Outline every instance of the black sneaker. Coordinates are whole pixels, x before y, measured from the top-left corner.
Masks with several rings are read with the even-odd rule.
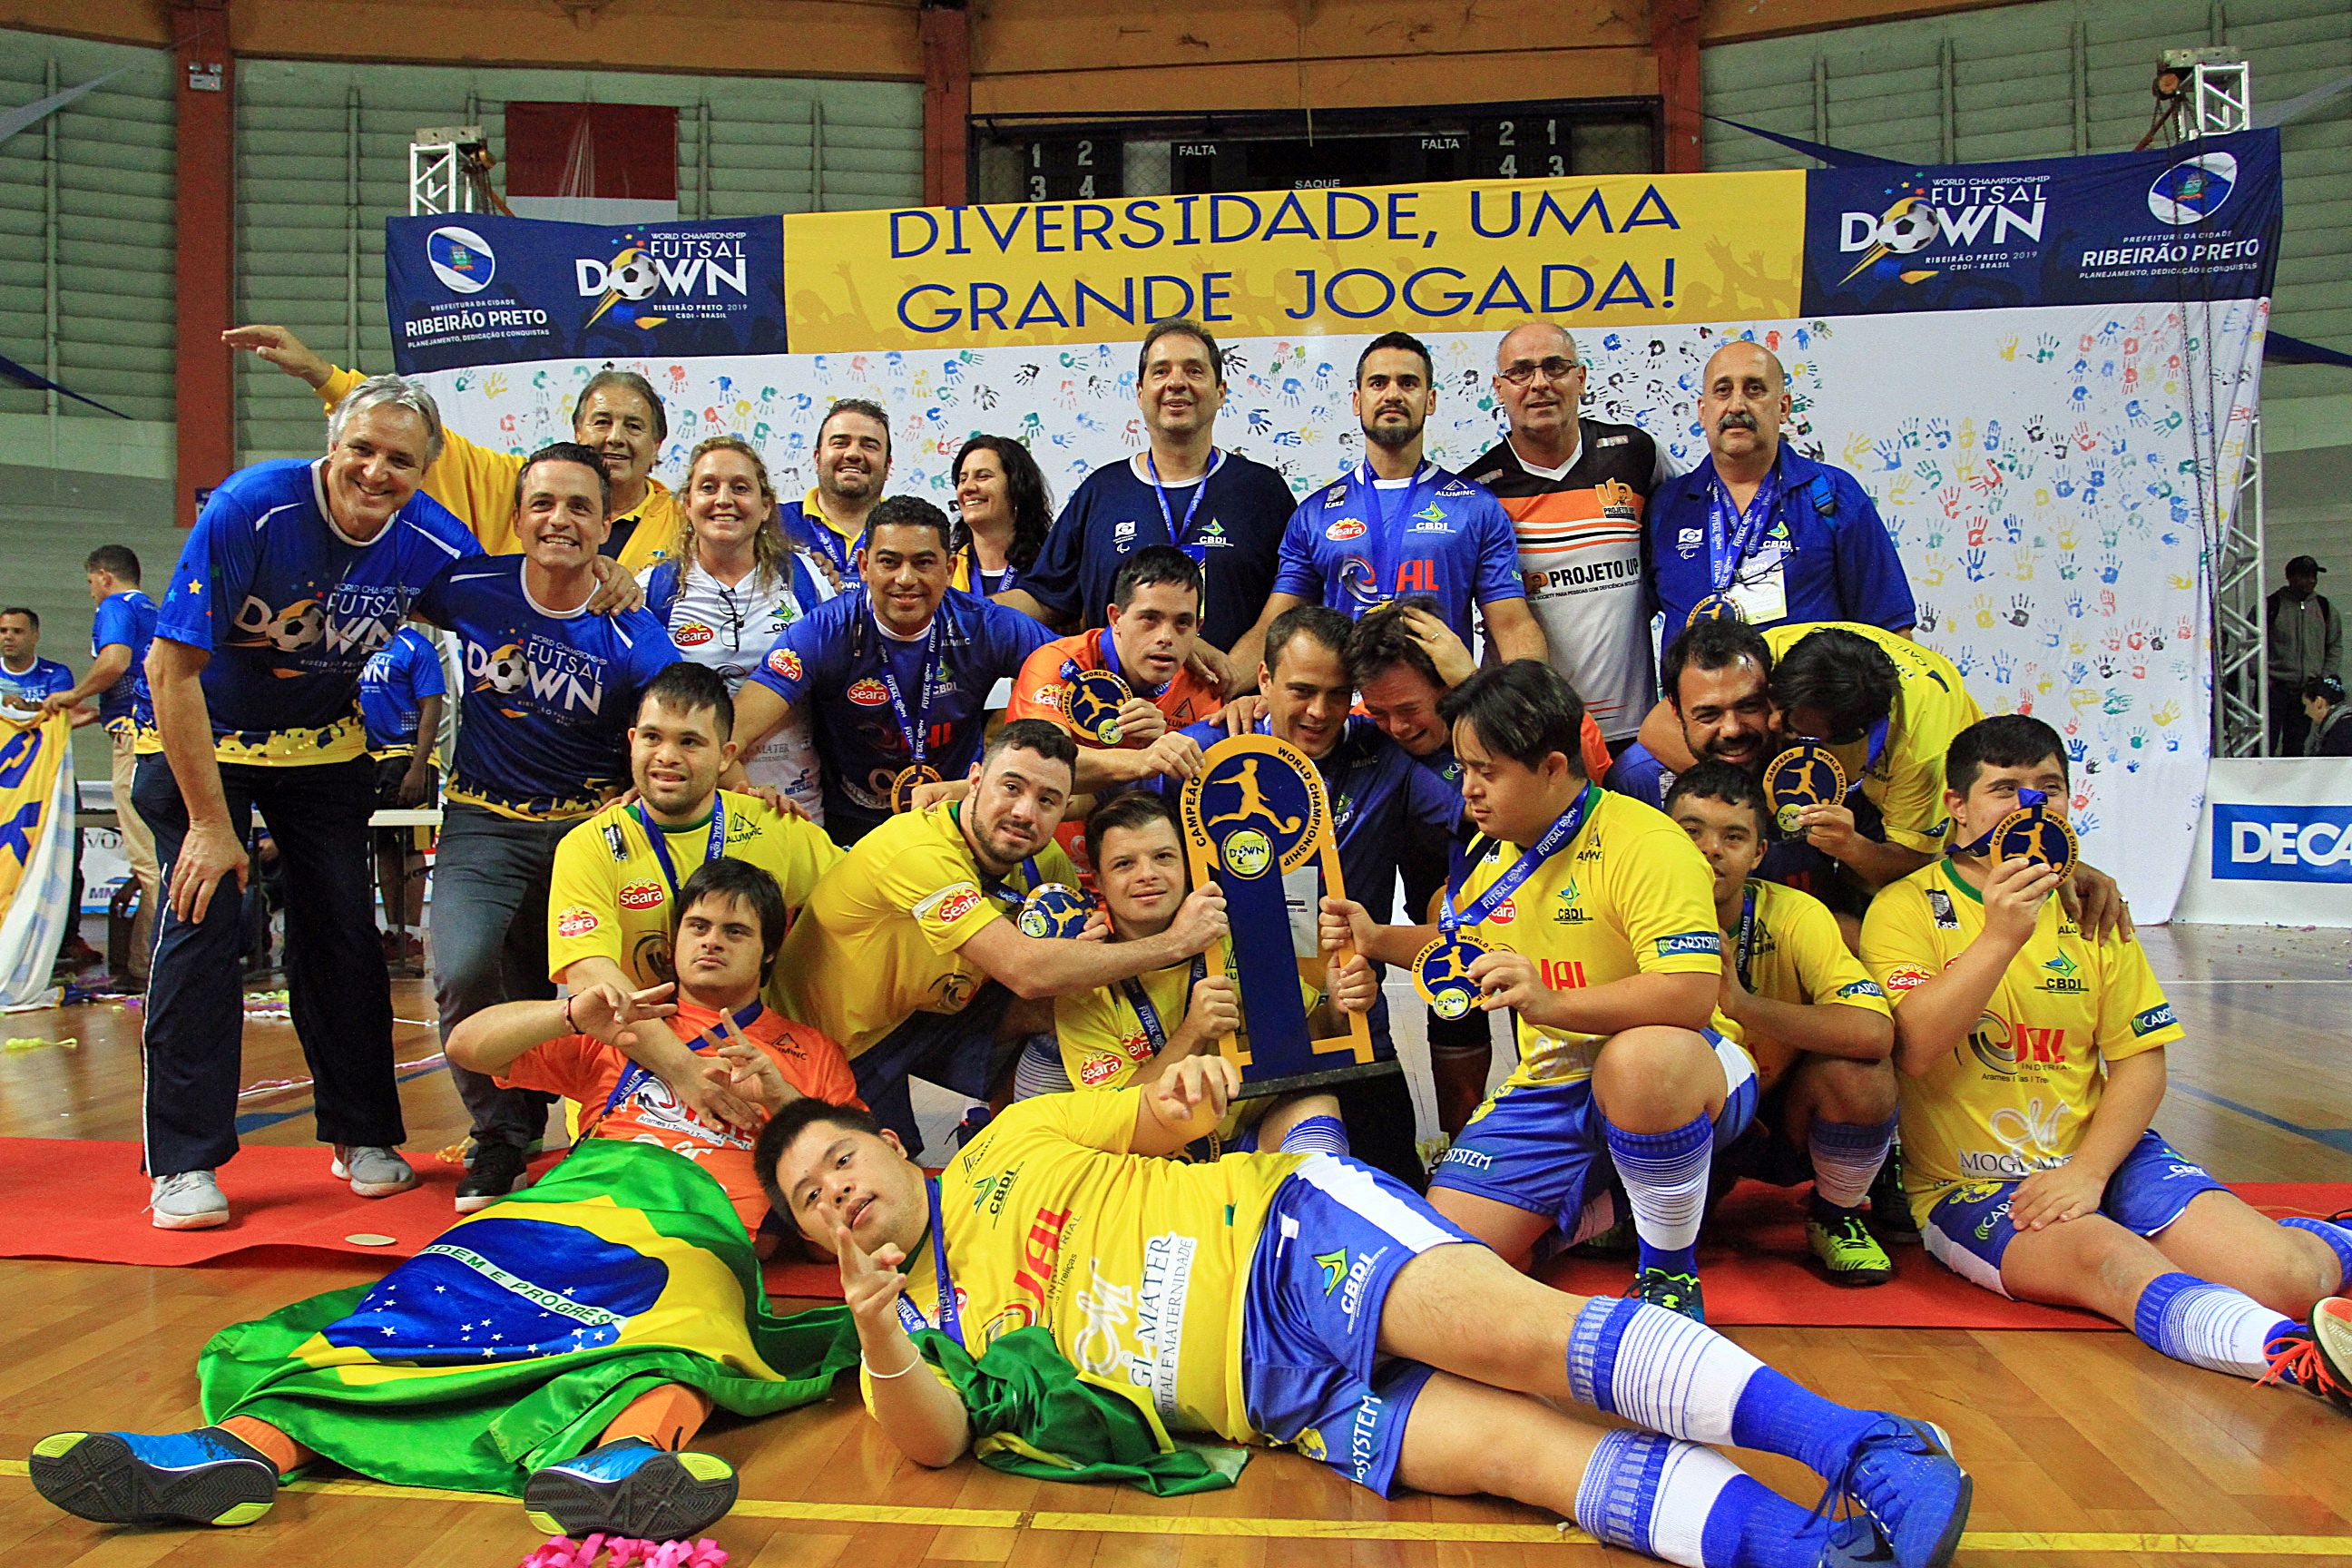
[[[1626,1296],[1679,1313],[1699,1323],[1706,1321],[1700,1279],[1693,1273],[1674,1272],[1653,1266],[1640,1270]]]
[[[478,1142],[468,1163],[467,1173],[460,1180],[456,1192],[455,1207],[459,1214],[471,1214],[486,1208],[529,1184],[526,1151],[517,1146],[501,1142]]]
[[[1903,1165],[1898,1141],[1890,1144],[1887,1156],[1867,1195],[1871,1227],[1885,1242],[1918,1246],[1922,1237],[1903,1189]]]

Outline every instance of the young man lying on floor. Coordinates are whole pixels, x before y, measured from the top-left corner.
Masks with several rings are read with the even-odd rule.
[[[172,1434],[60,1432],[35,1445],[29,1472],[41,1495],[72,1514],[101,1523],[247,1524],[268,1511],[282,1477],[320,1456],[378,1480],[520,1495],[536,1530],[669,1540],[692,1535],[724,1514],[737,1495],[733,1469],[715,1456],[681,1451],[714,1406],[756,1415],[822,1397],[833,1380],[810,1335],[767,1315],[751,1236],[768,1207],[751,1154],[757,1129],[709,1125],[622,1053],[636,1021],[664,1017],[735,1094],[771,1111],[797,1098],[854,1099],[854,1079],[836,1044],[762,1007],[760,993],[784,932],[786,909],[774,879],[750,862],[720,858],[705,863],[683,887],[676,935],[677,991],[590,985],[566,1000],[508,1002],[465,1019],[447,1043],[451,1058],[509,1085],[556,1091],[585,1106],[581,1145],[540,1184],[461,1222],[374,1287],[329,1293],[215,1336],[199,1361],[205,1427]]]

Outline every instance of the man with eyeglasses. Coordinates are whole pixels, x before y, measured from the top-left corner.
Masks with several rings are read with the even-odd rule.
[[[1506,332],[1498,346],[1494,390],[1510,423],[1507,437],[1466,469],[1469,479],[1495,492],[1513,523],[1528,603],[1544,633],[1550,662],[1583,700],[1613,752],[1633,740],[1656,692],[1643,558],[1643,517],[1652,494],[1673,472],[1655,440],[1635,427],[1580,416],[1587,372],[1570,333],[1550,322],[1531,320]]]

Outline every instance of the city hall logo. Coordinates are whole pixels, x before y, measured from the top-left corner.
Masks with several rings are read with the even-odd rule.
[[[2239,165],[2233,154],[2217,151],[2189,158],[2168,168],[2150,186],[2147,199],[2151,215],[2169,226],[2185,226],[2207,221],[2225,205],[2239,181]]]
[[[2352,883],[2352,805],[2284,806],[2215,803],[2213,812],[2211,875],[2217,879],[2341,883]]]
[[[455,292],[470,296],[488,288],[496,274],[496,254],[487,240],[472,229],[457,226],[445,226],[435,229],[427,237],[425,248],[427,263],[437,280]]]
[[[1941,176],[1911,179],[1886,192],[1886,205],[1877,210],[1849,210],[1841,214],[1840,250],[1860,257],[1841,281],[1845,283],[1872,269],[1894,270],[1906,282],[1917,282],[1939,269],[1919,266],[1932,257],[1948,258],[1981,250],[1996,250],[2015,241],[2041,242],[2049,205],[2040,175],[1995,178]]]

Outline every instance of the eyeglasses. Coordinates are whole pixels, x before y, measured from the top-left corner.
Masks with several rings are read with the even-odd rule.
[[[1555,356],[1538,363],[1521,361],[1503,369],[1498,374],[1502,379],[1515,385],[1527,385],[1538,373],[1549,382],[1556,383],[1566,380],[1572,373],[1584,369],[1580,362]]]

